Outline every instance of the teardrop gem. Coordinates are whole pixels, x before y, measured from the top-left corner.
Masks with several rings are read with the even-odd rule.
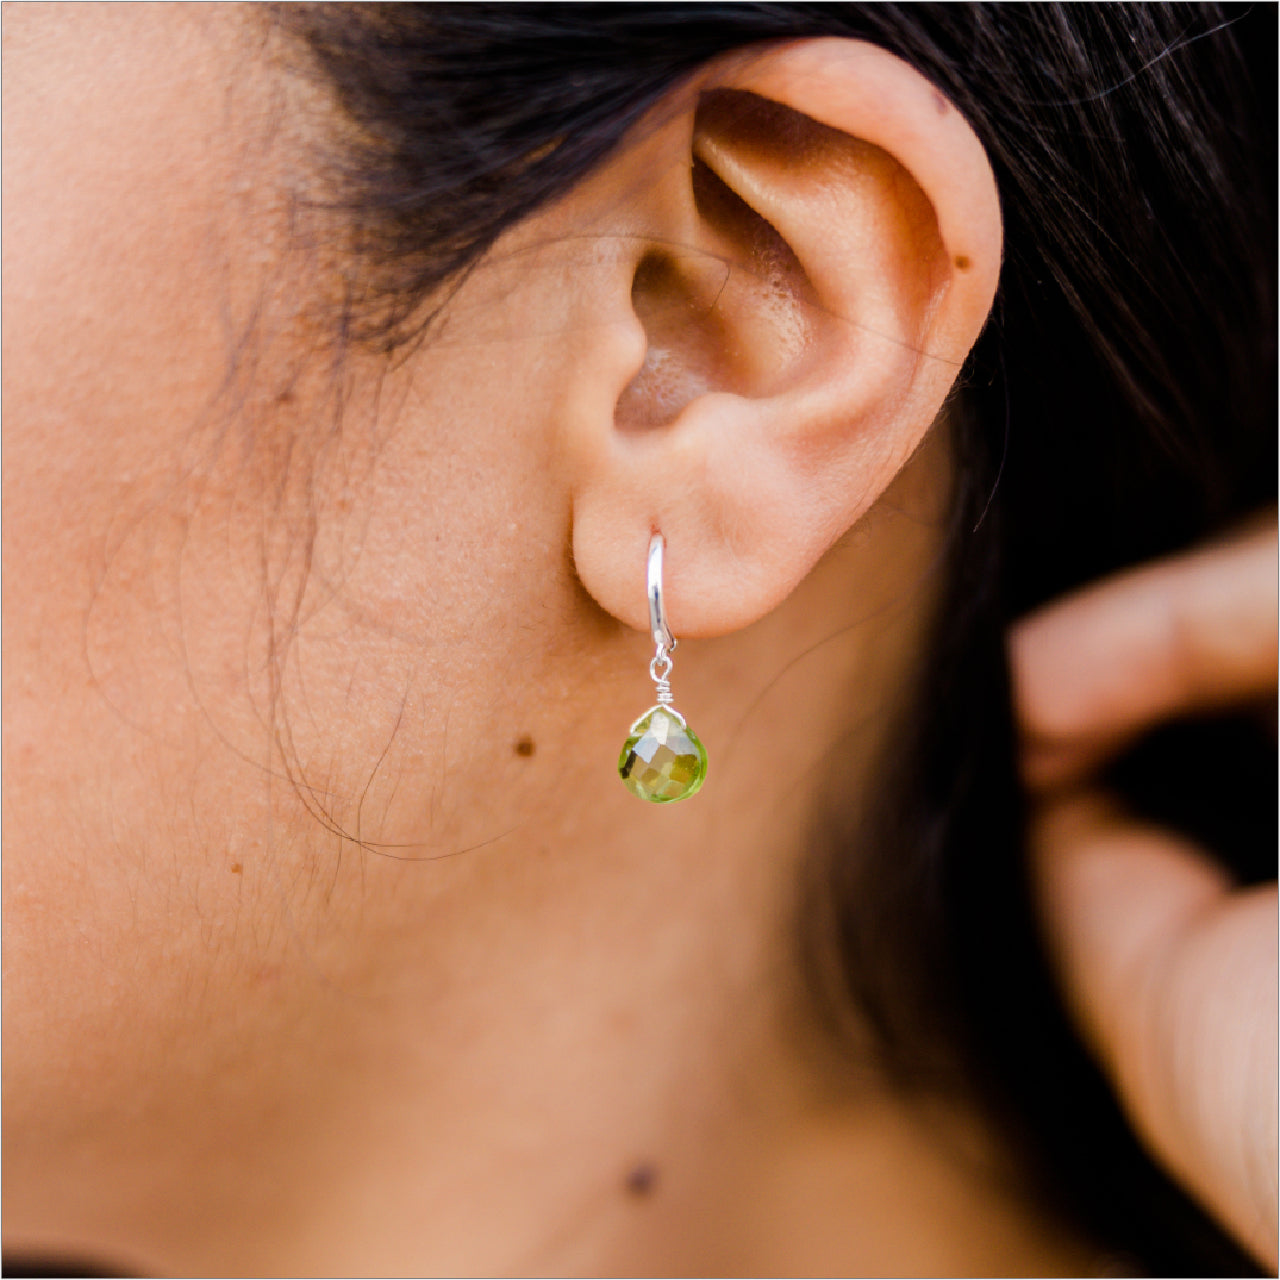
[[[706,776],[707,756],[703,745],[679,712],[668,706],[656,705],[632,725],[619,759],[619,774],[625,784],[636,796],[654,803],[666,803],[690,797],[699,790]]]

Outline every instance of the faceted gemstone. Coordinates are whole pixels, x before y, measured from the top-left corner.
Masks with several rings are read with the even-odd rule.
[[[679,713],[672,708],[659,705],[652,708],[633,724],[619,758],[619,773],[626,786],[638,797],[656,803],[665,803],[686,798],[696,793],[706,777],[707,759],[704,747]]]

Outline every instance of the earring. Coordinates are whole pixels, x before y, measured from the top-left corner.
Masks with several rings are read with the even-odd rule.
[[[691,797],[700,789],[706,776],[707,754],[701,742],[672,704],[669,677],[673,665],[671,655],[678,643],[667,625],[663,600],[663,573],[664,539],[661,533],[653,533],[648,551],[647,588],[651,633],[657,649],[648,669],[656,687],[657,703],[633,723],[619,758],[619,775],[632,794],[654,803],[666,803]]]

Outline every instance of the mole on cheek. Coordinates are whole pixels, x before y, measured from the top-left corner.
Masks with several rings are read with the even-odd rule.
[[[654,1191],[657,1181],[657,1170],[651,1164],[641,1163],[632,1168],[626,1179],[625,1186],[627,1193],[634,1197],[641,1198],[647,1197]]]
[[[954,257],[954,265],[957,270],[966,271],[970,269],[971,265],[971,259],[966,255],[961,254]]]
[[[523,735],[514,744],[514,753],[518,756],[526,758],[534,756],[536,749],[536,743],[529,735]]]

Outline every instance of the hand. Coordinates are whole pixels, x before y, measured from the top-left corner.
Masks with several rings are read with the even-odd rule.
[[[1072,1011],[1139,1134],[1163,1163],[1256,1256],[1274,1270],[1277,1257],[1277,920],[1276,885],[1240,890],[1206,853],[1174,833],[1135,821],[1089,783],[1093,770],[1147,728],[1176,715],[1275,694],[1277,653],[1277,550],[1273,519],[1228,541],[1121,575],[1051,605],[1021,623],[1010,638],[1015,690],[1024,741],[1023,773],[1036,801],[1031,838],[1049,943]]]

